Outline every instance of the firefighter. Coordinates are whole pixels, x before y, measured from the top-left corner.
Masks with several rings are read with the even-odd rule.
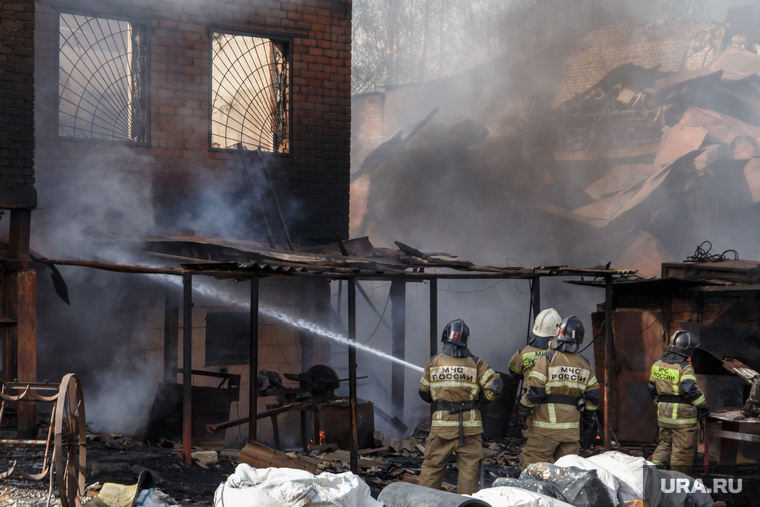
[[[548,350],[550,342],[556,334],[562,320],[558,312],[554,308],[541,311],[535,318],[534,325],[530,333],[527,346],[515,353],[509,363],[509,371],[514,377],[522,379],[523,390],[527,393],[528,385],[528,378],[539,357],[545,354]],[[517,443],[521,445],[525,440],[526,434],[520,434],[516,419],[512,417],[508,430],[508,435],[513,438],[517,437]]]
[[[557,333],[562,320],[558,312],[553,307],[540,312],[535,319],[533,327],[529,337],[528,345],[524,348],[516,352],[510,361],[509,366],[510,373],[517,378],[522,378],[524,391],[527,391],[528,383],[528,378],[539,357],[545,354],[549,348],[549,344]]]
[[[650,460],[658,467],[691,474],[698,443],[698,422],[707,417],[710,412],[706,399],[698,385],[691,361],[694,351],[700,345],[696,335],[684,330],[678,330],[673,335],[667,351],[653,364],[648,385],[649,393],[658,406],[658,419],[660,442]]]
[[[447,324],[442,333],[443,352],[431,358],[426,364],[419,388],[420,398],[429,403],[434,403],[435,412],[432,417],[430,433],[425,445],[425,456],[418,484],[440,490],[451,453],[456,454],[458,473],[457,490],[459,494],[472,494],[479,490],[479,462],[484,456],[482,445],[482,418],[477,406],[489,403],[501,394],[503,384],[500,376],[481,359],[473,355],[468,348],[469,328],[462,319],[456,319]]]
[[[527,444],[522,455],[522,471],[533,463],[550,461],[569,454],[577,454],[581,447],[588,448],[596,435],[596,412],[599,402],[599,385],[590,365],[578,352],[584,336],[584,326],[573,314],[562,321],[556,336],[550,343],[550,350],[539,358],[528,379],[528,389],[518,405],[518,422],[523,429],[528,429],[528,416],[533,415]]]

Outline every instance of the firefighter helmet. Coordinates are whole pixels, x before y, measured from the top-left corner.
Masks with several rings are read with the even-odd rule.
[[[686,330],[677,330],[672,336],[668,350],[687,357],[692,357],[695,349],[699,346],[699,341],[696,335]]]
[[[557,333],[562,320],[558,312],[553,307],[540,312],[535,319],[533,328],[530,337],[529,345],[531,345],[535,342],[537,338],[553,338]]]
[[[584,327],[581,321],[575,315],[571,315],[563,320],[560,325],[555,339],[561,342],[575,342],[579,344],[583,343],[584,333]]]
[[[465,347],[468,345],[469,335],[469,328],[462,319],[457,319],[448,323],[443,330],[441,341],[444,342],[449,342],[461,347]]]

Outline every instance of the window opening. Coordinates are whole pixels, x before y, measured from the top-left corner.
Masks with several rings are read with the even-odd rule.
[[[120,20],[65,13],[59,13],[59,136],[66,137],[144,143],[148,141],[147,130],[147,96],[145,79],[147,74],[147,25]]]
[[[262,151],[289,153],[289,64],[288,43],[259,37],[216,33],[212,33],[212,112],[211,147],[232,149],[240,142],[250,148],[261,147]]]

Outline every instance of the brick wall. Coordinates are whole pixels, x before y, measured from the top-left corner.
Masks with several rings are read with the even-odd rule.
[[[37,204],[37,195],[34,186],[34,75],[34,44],[33,37],[35,4],[34,0],[11,0],[2,2],[0,6],[0,207],[15,207],[34,208]]]
[[[83,171],[82,159],[112,152],[114,144],[57,138],[58,98],[56,8],[68,8],[98,16],[132,17],[147,22],[150,39],[149,61],[150,73],[150,146],[128,148],[140,161],[138,168],[132,159],[103,170],[121,171],[152,186],[159,224],[170,228],[174,217],[189,210],[199,213],[199,196],[211,187],[232,200],[244,197],[249,190],[235,151],[210,150],[209,30],[216,26],[255,35],[259,31],[292,37],[291,55],[292,75],[291,89],[292,109],[290,155],[272,155],[269,170],[282,205],[289,213],[289,227],[295,239],[303,243],[333,240],[336,234],[348,237],[348,215],[351,106],[350,102],[351,2],[342,0],[236,1],[137,0],[126,4],[117,0],[50,0],[38,6],[36,19],[37,81],[37,162],[41,185],[51,188]]]
[[[698,23],[679,19],[671,21],[661,21],[640,25],[629,22],[612,25],[586,35],[572,42],[567,48],[568,54],[562,65],[559,90],[553,101],[554,106],[595,85],[608,71],[627,62],[647,68],[659,65],[661,71],[676,71],[702,67],[703,60],[708,66],[713,58],[713,53],[708,54],[706,61],[703,53],[695,55],[686,61],[686,55],[691,40],[700,33],[718,27],[717,23]]]

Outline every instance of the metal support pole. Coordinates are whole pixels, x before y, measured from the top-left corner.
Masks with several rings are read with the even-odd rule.
[[[191,453],[192,437],[192,376],[191,372],[192,364],[192,274],[186,272],[183,275],[183,442],[182,446],[184,463],[188,465],[192,463]]]
[[[179,331],[179,299],[178,294],[171,289],[167,287],[165,294],[164,351],[164,370],[163,381],[166,383],[172,383],[176,382],[176,371],[178,359]]]
[[[533,313],[533,318],[535,318],[541,310],[540,293],[541,284],[541,280],[538,276],[533,278],[531,288],[531,293]]]
[[[258,418],[257,403],[258,387],[257,383],[258,367],[258,336],[259,284],[259,277],[254,275],[251,279],[250,318],[250,350],[249,383],[249,441],[253,442],[257,442],[257,424]]]
[[[430,316],[429,331],[430,329],[430,357],[437,355],[439,337],[437,330],[438,308],[438,304],[437,279],[431,279],[429,282],[429,288],[430,292],[429,296]],[[434,412],[434,404],[430,405],[431,422]]]
[[[435,356],[437,353],[439,337],[437,329],[438,307],[437,279],[431,279],[429,284],[430,288],[429,300],[430,310],[430,353],[431,357]]]
[[[612,350],[612,278],[608,275],[605,279],[605,357],[604,366],[605,364],[604,394],[604,439],[605,451],[609,451],[611,447],[611,394]]]
[[[356,348],[352,346],[348,348],[348,352],[350,413],[350,469],[352,473],[358,474],[358,431],[357,408],[357,384],[356,361]],[[350,341],[356,342],[356,281],[353,277],[348,279],[348,337]]]
[[[392,323],[392,356],[401,360],[405,360],[405,290],[406,286],[404,280],[393,280],[391,284],[391,301]],[[395,362],[392,365],[391,379],[392,415],[404,420],[404,404],[405,372],[404,366]]]

